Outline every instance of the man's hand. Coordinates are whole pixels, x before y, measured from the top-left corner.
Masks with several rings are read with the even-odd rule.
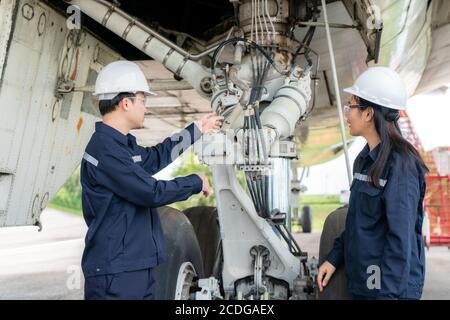
[[[209,184],[208,178],[205,175],[201,174],[197,174],[202,180],[203,181],[202,188],[202,192],[205,197],[206,197],[212,193],[212,190],[210,185]]]
[[[210,113],[205,115],[199,120],[194,122],[203,134],[215,132],[219,130],[222,125],[223,120],[224,118],[214,113]]]
[[[334,273],[336,269],[330,262],[326,261],[320,266],[318,273],[317,280],[320,292],[322,292],[324,288],[328,283],[331,277]]]

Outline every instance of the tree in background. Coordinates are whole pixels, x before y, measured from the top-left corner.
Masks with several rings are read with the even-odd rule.
[[[83,210],[82,209],[81,196],[82,191],[80,181],[80,167],[78,166],[73,173],[58,192],[54,198],[52,199],[51,203],[60,207],[67,208],[79,211]]]
[[[206,165],[200,164],[192,150],[189,150],[181,156],[181,163],[179,167],[172,173],[172,177],[180,176],[184,176],[195,173],[202,173],[207,176],[211,185],[212,185],[212,174],[210,168]],[[190,207],[199,206],[216,206],[216,202],[214,192],[206,198],[200,193],[192,196],[188,199],[184,201],[178,202],[171,205],[173,207],[179,210],[183,210]]]
[[[77,168],[58,192],[50,203],[59,207],[70,209],[81,212],[82,208],[81,199],[80,167]],[[181,157],[181,164],[172,175],[174,176],[182,176],[194,173],[202,173],[208,177],[211,184],[212,182],[212,176],[211,171],[208,166],[199,163],[192,151],[188,151]],[[175,203],[170,205],[180,210],[195,206],[215,206],[216,204],[214,193],[207,198],[200,194],[195,195],[184,201]]]
[[[200,193],[192,196],[185,201],[175,203],[171,205],[173,207],[179,210],[183,210],[190,207],[201,206],[216,206],[215,190],[214,190],[211,170],[208,166],[200,163],[192,150],[189,150],[181,156],[181,163],[179,167],[172,173],[172,177],[189,175],[195,173],[202,173],[208,177],[210,183],[213,188],[213,193],[207,197],[205,197]],[[245,174],[241,171],[237,171],[237,175],[240,185],[246,190]]]
[[[81,213],[82,209],[81,196],[82,191],[80,181],[80,167],[77,167],[76,169],[52,200],[51,204],[58,206],[62,209],[66,208]],[[208,177],[208,178],[212,186],[212,174],[210,168],[206,165],[200,163],[192,150],[189,150],[181,156],[181,164],[172,174],[173,177],[179,176],[183,176],[195,173],[202,173]],[[214,192],[206,198],[201,193],[191,196],[188,200],[171,204],[171,206],[179,210],[183,210],[190,207],[201,206],[216,206],[216,200]],[[238,179],[241,185],[246,191],[246,186],[244,173],[241,171],[237,172]]]

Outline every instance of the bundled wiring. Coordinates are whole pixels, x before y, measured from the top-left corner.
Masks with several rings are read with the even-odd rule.
[[[282,75],[286,75],[290,70],[286,70],[282,71],[278,69],[278,67],[273,59],[269,53],[263,48],[255,42],[249,39],[239,37],[235,37],[226,40],[219,44],[215,50],[212,57],[211,71],[213,82],[216,78],[216,68],[217,60],[218,56],[222,50],[226,45],[242,42],[252,48],[257,50],[268,60],[271,65],[276,71]]]

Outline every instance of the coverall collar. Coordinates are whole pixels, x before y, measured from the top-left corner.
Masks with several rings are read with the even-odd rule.
[[[117,141],[125,145],[128,145],[128,142],[135,142],[136,140],[134,136],[130,134],[125,135],[120,132],[112,127],[106,124],[101,121],[97,121],[95,125],[95,128],[97,132],[101,132],[106,134],[112,137]]]
[[[370,145],[366,144],[361,153],[361,157],[364,159],[368,157],[369,155],[373,162],[374,161],[376,160],[379,152],[381,143],[379,143],[374,149],[370,151],[369,146]]]

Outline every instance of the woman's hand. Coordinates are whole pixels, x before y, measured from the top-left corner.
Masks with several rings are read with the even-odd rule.
[[[320,292],[322,292],[324,287],[328,284],[329,280],[336,270],[336,269],[330,262],[326,261],[320,266],[318,273],[317,280]]]

